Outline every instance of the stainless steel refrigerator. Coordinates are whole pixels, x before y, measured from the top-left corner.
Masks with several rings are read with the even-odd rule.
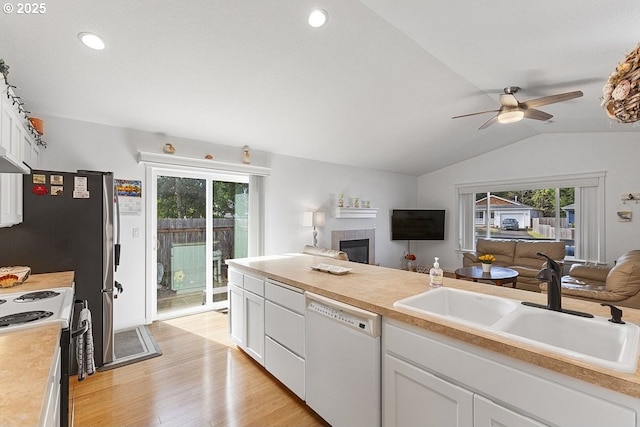
[[[109,172],[79,171],[74,173],[37,170],[33,170],[31,174],[23,176],[23,222],[14,226],[0,229],[0,266],[25,265],[31,267],[33,274],[74,270],[76,298],[87,300],[92,314],[95,364],[99,367],[114,360],[113,321],[114,272],[117,267],[119,255],[118,232],[114,225],[119,226],[116,210],[117,200],[114,196],[113,174]]]

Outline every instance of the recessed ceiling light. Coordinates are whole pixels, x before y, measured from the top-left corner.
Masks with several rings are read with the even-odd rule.
[[[323,26],[326,22],[328,16],[326,11],[319,9],[315,9],[310,13],[308,18],[308,22],[311,27],[316,28]]]
[[[97,50],[103,50],[106,45],[104,40],[99,36],[93,33],[86,32],[82,32],[78,34],[78,39],[86,46],[92,49]]]

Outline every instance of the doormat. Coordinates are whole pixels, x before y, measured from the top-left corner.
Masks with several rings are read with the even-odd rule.
[[[114,345],[115,361],[104,365],[97,370],[104,371],[113,369],[156,357],[163,354],[154,339],[146,324],[133,328],[119,331],[114,334]]]

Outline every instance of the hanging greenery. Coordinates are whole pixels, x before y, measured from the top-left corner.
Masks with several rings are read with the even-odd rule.
[[[5,79],[5,81],[9,71],[9,67],[1,57],[0,59],[0,72],[4,77]]]

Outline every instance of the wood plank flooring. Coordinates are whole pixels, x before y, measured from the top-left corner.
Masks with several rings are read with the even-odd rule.
[[[150,328],[156,341],[163,352],[163,356],[104,372],[98,372],[79,383],[76,376],[70,379],[70,394],[75,395],[73,420],[76,427],[95,426],[327,426],[328,424],[231,342],[228,336],[227,315],[215,312],[209,312],[155,323]]]

